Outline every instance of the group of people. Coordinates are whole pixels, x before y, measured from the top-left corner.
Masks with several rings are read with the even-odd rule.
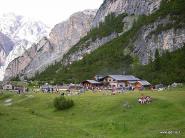
[[[148,104],[152,102],[152,98],[150,96],[146,96],[142,95],[139,99],[138,97],[138,103],[143,104]]]

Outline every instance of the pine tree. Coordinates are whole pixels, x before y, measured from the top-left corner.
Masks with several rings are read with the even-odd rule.
[[[156,49],[155,54],[155,65],[154,66],[155,70],[160,70],[161,69],[160,62],[160,56],[159,51],[160,50]]]

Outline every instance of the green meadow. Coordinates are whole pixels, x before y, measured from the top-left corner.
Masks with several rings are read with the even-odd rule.
[[[100,92],[93,93],[88,91],[84,94],[76,96],[68,96],[67,98],[73,99],[75,104],[72,108],[62,111],[56,111],[53,105],[53,99],[60,95],[54,94],[30,93],[21,95],[9,93],[0,94],[0,137],[3,138],[181,138],[185,137],[185,88],[177,88],[179,89],[167,90],[159,92],[146,91],[140,92],[138,91],[121,94],[111,95],[104,95]],[[137,99],[142,94],[152,96],[154,102],[142,105],[137,103]]]

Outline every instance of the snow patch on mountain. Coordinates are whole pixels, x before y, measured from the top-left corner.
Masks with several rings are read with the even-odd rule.
[[[16,58],[20,56],[28,49],[32,46],[32,44],[37,42],[42,38],[45,36],[47,37],[51,29],[52,28],[48,26],[40,21],[35,21],[29,18],[14,14],[15,13],[8,13],[6,14],[0,15],[0,32],[1,32],[7,36],[13,41],[14,45],[14,46],[13,50],[9,51],[9,53],[6,57],[5,62],[3,66],[0,66],[0,80],[3,80],[4,76],[4,72],[10,62]]]

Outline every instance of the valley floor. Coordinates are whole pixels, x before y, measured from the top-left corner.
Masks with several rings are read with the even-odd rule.
[[[30,93],[21,95],[5,93],[7,94],[0,94],[0,137],[3,138],[124,138],[164,138],[162,137],[171,138],[185,137],[185,87],[177,89],[159,92],[152,92],[148,91],[140,92],[132,92],[114,95],[104,95],[101,93],[94,93],[88,92],[82,95],[68,97],[74,100],[75,105],[70,109],[63,111],[55,111],[53,104],[53,100],[57,95],[56,94]],[[154,102],[142,105],[137,103],[137,98],[141,96],[141,94],[152,96]]]

